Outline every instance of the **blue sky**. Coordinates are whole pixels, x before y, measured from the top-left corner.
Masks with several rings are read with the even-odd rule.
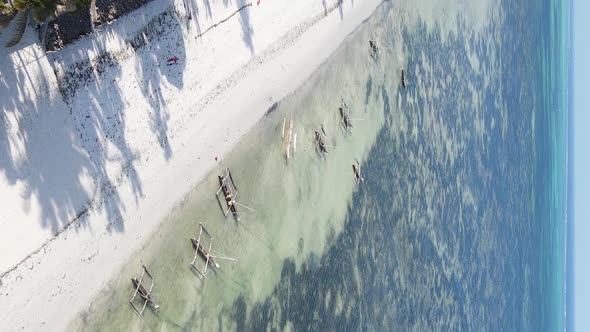
[[[573,272],[574,292],[574,307],[573,328],[577,331],[590,331],[590,195],[590,37],[590,20],[587,16],[590,12],[590,0],[573,0],[573,76],[573,109],[574,123],[569,125],[574,129],[573,168],[573,175],[574,187],[573,191],[574,221],[574,268]]]

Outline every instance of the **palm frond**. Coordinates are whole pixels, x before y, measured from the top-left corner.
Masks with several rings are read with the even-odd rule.
[[[10,40],[6,45],[8,47],[16,45],[22,37],[25,31],[29,15],[37,22],[45,22],[49,18],[55,18],[63,14],[76,12],[78,10],[89,6],[91,0],[4,0],[0,0],[0,30],[9,26],[14,26],[14,34]]]
[[[0,2],[0,13],[7,14],[14,12],[14,9],[6,3]]]
[[[54,6],[56,10],[57,16],[61,15],[61,13],[71,12],[75,10],[76,9],[76,5],[75,1],[71,0],[58,0],[54,2]]]
[[[48,17],[53,17],[55,13],[48,8],[34,8],[32,11],[32,15],[34,20],[40,23],[45,22]]]
[[[6,45],[6,47],[11,47],[17,44],[21,39],[25,31],[28,19],[29,14],[29,10],[22,12],[18,12],[14,18],[12,23],[15,27],[14,34],[10,40]]]
[[[68,6],[62,5],[56,5],[53,15],[54,17],[58,17],[69,12],[70,12],[67,7]]]
[[[0,14],[0,29],[7,27],[12,21],[16,14],[15,12],[12,12],[8,14]]]
[[[29,0],[13,0],[12,4],[13,4],[14,9],[15,9],[21,12],[26,11],[31,4]]]

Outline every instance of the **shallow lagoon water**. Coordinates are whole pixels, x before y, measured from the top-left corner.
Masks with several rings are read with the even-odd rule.
[[[283,263],[288,257],[300,265],[304,261],[312,261],[322,255],[336,235],[342,231],[346,213],[345,206],[350,203],[355,186],[351,167],[355,160],[364,161],[368,150],[375,142],[377,132],[384,122],[383,101],[379,87],[384,85],[384,68],[396,59],[384,51],[376,62],[369,55],[368,39],[376,26],[374,21],[361,26],[311,78],[297,92],[281,101],[277,108],[268,113],[203,182],[199,184],[180,206],[172,213],[140,251],[98,297],[89,310],[73,323],[74,327],[92,330],[117,329],[154,329],[163,330],[190,329],[209,330],[213,328],[234,329],[238,323],[228,310],[237,299],[246,297],[254,302],[269,296],[280,278]],[[189,240],[197,234],[200,221],[213,236],[213,250],[239,260],[235,262],[220,260],[221,269],[216,272],[210,271],[206,280],[197,275],[189,266],[194,253]],[[132,293],[129,277],[141,274],[141,262],[147,266],[155,280],[154,296],[160,305],[158,310],[147,309],[142,320],[138,319],[126,302]],[[238,224],[230,217],[224,218],[214,194],[218,188],[217,177],[226,167],[230,168],[239,190],[238,202],[255,210],[240,208],[242,223]],[[297,150],[288,162],[284,156],[284,144],[281,138],[283,120],[290,117],[294,120],[297,137]],[[350,107],[354,127],[350,135],[341,126],[338,111],[342,98]],[[326,130],[329,153],[325,159],[315,152],[314,133],[322,127]],[[388,85],[396,86],[399,75],[390,75]]]
[[[461,330],[539,330],[560,320],[551,316],[552,304],[542,295],[554,291],[555,282],[544,273],[553,264],[545,258],[547,229],[554,225],[537,217],[535,207],[544,204],[546,193],[538,190],[534,180],[547,175],[537,168],[539,137],[549,136],[537,119],[545,115],[536,105],[541,99],[528,77],[536,70],[521,63],[529,49],[509,47],[529,35],[511,26],[506,17],[521,18],[536,5],[483,2],[480,7],[451,1],[441,9],[432,0],[413,2],[385,2],[300,89],[280,102],[176,209],[121,272],[120,276],[107,285],[88,311],[73,323],[73,329],[102,330]],[[195,236],[201,221],[214,237],[214,250],[239,260],[235,262],[220,261],[221,269],[203,281],[189,266],[193,253],[189,239]],[[147,265],[156,280],[154,295],[161,306],[158,310],[148,309],[140,320],[126,303],[132,292],[129,278],[141,272],[140,261]],[[257,211],[241,209],[243,226],[222,215],[214,195],[218,185],[216,176],[229,166],[239,189],[238,201]],[[287,164],[280,135],[283,119],[293,117],[297,130],[297,153]],[[337,111],[342,97],[353,108],[354,127],[350,135],[341,130]],[[313,134],[323,123],[331,149],[326,159],[319,158],[313,148]],[[364,181],[358,188],[353,183],[351,166],[356,158],[362,163]],[[375,38],[382,49],[377,62],[369,57],[367,40]],[[408,72],[408,88],[400,88],[399,72],[404,66]]]

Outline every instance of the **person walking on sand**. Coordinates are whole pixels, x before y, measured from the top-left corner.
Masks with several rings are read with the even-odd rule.
[[[174,56],[170,58],[167,61],[167,65],[176,65],[178,63],[179,59],[178,57]]]

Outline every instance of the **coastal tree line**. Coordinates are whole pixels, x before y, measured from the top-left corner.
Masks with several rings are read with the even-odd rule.
[[[28,26],[34,27],[39,33],[39,39],[42,47],[49,51],[60,49],[66,44],[80,37],[93,31],[94,26],[109,22],[128,12],[136,9],[152,0],[129,0],[125,1],[109,0],[0,0],[0,34],[8,34],[8,40],[5,44],[6,48],[17,45],[21,40]]]

